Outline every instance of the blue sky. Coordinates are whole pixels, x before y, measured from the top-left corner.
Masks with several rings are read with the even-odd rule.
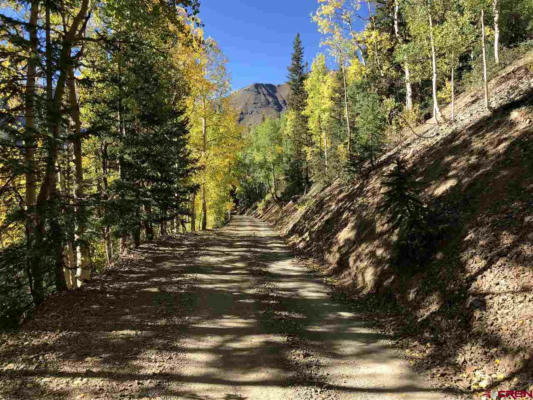
[[[232,77],[232,83],[233,89],[239,89],[256,82],[277,84],[285,82],[292,51],[292,43],[296,34],[300,32],[305,49],[306,58],[310,65],[319,50],[320,35],[317,31],[316,24],[311,21],[310,14],[316,10],[317,0],[202,0],[200,16],[205,24],[206,33],[215,39],[229,61],[228,69]]]
[[[297,33],[301,33],[306,59],[310,65],[319,51],[327,52],[325,48],[320,48],[321,35],[318,33],[316,24],[311,21],[311,13],[315,12],[318,6],[317,0],[201,0],[200,16],[205,25],[206,34],[215,39],[229,61],[228,69],[232,79],[232,87],[236,90],[256,82],[279,84],[285,82],[288,74],[287,68],[290,63],[293,39]],[[365,16],[367,8],[363,7],[360,15]]]

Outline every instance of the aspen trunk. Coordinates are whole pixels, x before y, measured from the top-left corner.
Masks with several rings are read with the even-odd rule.
[[[486,51],[485,26],[484,18],[485,14],[484,9],[482,9],[481,12],[482,46],[483,69],[484,89],[485,106],[487,110],[490,110],[489,96],[488,85],[487,62]]]
[[[206,193],[205,182],[202,186],[202,225],[201,229],[204,231],[207,230],[207,206]]]
[[[193,193],[192,195],[191,208],[191,232],[195,232],[196,230],[196,203],[195,205],[196,199],[196,193]]]
[[[500,14],[499,1],[497,0],[493,0],[493,4],[494,24],[494,36],[495,34],[494,43],[494,55],[496,64],[499,64],[500,61],[499,56],[499,36],[500,38],[499,21]]]
[[[51,245],[50,249],[52,253],[53,267],[52,271],[54,276],[56,290],[63,291],[68,289],[67,279],[70,274],[66,262],[68,257],[65,253],[65,240],[68,234],[60,223],[60,218],[64,220],[68,211],[60,205],[60,197],[64,194],[69,195],[68,174],[69,157],[70,157],[68,149],[64,167],[61,163],[61,158],[57,158],[55,172],[55,184],[51,193],[50,201],[48,213],[51,214],[49,221],[50,226],[48,231],[44,230]]]
[[[345,67],[341,61],[341,71],[343,79],[344,99],[345,116],[347,132],[347,141],[348,157],[351,153],[351,131],[349,115],[348,101],[347,86],[346,74]]]
[[[328,172],[328,148],[327,131],[325,130],[323,130],[324,144],[324,149],[325,165],[325,169],[326,175]]]
[[[206,193],[205,180],[202,185],[202,229],[204,232],[207,228],[207,204]],[[207,151],[207,130],[206,119],[204,116],[202,119],[203,148],[203,153],[205,158]]]
[[[117,114],[118,120],[118,132],[120,136],[124,141],[126,136],[126,128],[123,116],[123,100],[122,77],[122,48],[120,42],[118,44],[118,59],[117,63],[118,83],[118,110]],[[119,240],[119,254],[124,254],[127,252],[128,244],[128,236],[123,233]],[[119,175],[121,180],[124,180],[124,168],[123,164],[124,162],[123,157],[120,153],[118,161]],[[123,200],[123,196],[121,193],[121,197]]]
[[[101,154],[102,182],[103,186],[102,195],[102,199],[105,205],[102,214],[104,216],[106,216],[106,210],[108,198],[109,189],[108,174],[108,163],[107,144],[105,141],[101,146]],[[106,256],[106,260],[107,266],[111,266],[114,255],[113,252],[113,245],[111,235],[111,231],[110,227],[107,223],[103,228],[103,236],[105,244]]]
[[[451,76],[451,121],[454,122],[455,120],[455,78],[454,74],[455,69],[452,65]]]
[[[413,106],[412,91],[412,87],[410,77],[410,71],[408,61],[407,63],[407,59],[404,64],[405,83],[406,91],[406,110],[412,110]],[[399,29],[399,6],[400,8],[399,0],[395,0],[394,19],[394,25],[395,35],[397,39],[398,43],[402,44],[403,40],[400,34]]]
[[[274,199],[276,199],[277,201],[278,195],[278,190],[277,179],[275,171],[274,163],[272,161],[271,165],[272,171],[273,184],[273,188],[274,194],[273,192]]]
[[[74,197],[76,204],[75,208],[76,218],[76,222],[75,239],[77,243],[75,248],[76,252],[77,284],[78,287],[90,279],[89,253],[86,245],[82,245],[78,242],[83,239],[85,232],[85,221],[84,208],[82,204],[84,196],[84,182],[82,152],[81,127],[80,110],[77,95],[74,71],[74,67],[70,66],[68,71],[69,75],[68,79],[69,101],[71,116],[74,126],[74,133],[72,141],[74,154],[75,178],[75,184]]]
[[[36,201],[37,212],[35,233],[37,237],[34,242],[37,251],[47,251],[53,264],[53,271],[57,291],[66,290],[66,284],[63,269],[63,241],[62,228],[58,220],[59,199],[57,195],[57,188],[56,165],[58,157],[58,141],[62,117],[61,113],[67,75],[68,65],[72,62],[71,51],[77,36],[88,11],[89,0],[82,0],[79,11],[73,19],[71,25],[64,35],[61,43],[57,65],[59,73],[56,80],[55,92],[52,91],[53,82],[52,75],[52,70],[50,30],[50,14],[49,5],[46,5],[46,48],[47,58],[46,62],[47,88],[47,123],[49,136],[45,142],[46,151],[45,162],[45,171]],[[43,245],[48,226],[52,236],[53,248],[47,248]],[[42,263],[41,257],[34,257],[31,263]]]
[[[433,103],[433,112],[435,120],[438,123],[441,117],[440,109],[438,103],[437,91],[438,87],[437,76],[437,67],[435,45],[434,41],[433,28],[433,23],[431,14],[431,10],[428,10],[428,15],[430,31],[430,39],[432,59],[432,81]]]
[[[406,109],[408,110],[412,110],[413,108],[413,94],[411,81],[410,76],[410,72],[409,65],[406,61],[404,68],[405,70],[406,92]]]
[[[69,230],[67,235],[69,239],[66,245],[66,252],[64,269],[64,273],[67,286],[68,289],[75,289],[77,286],[76,276],[77,256],[74,241],[69,238],[74,238],[75,232],[75,226],[71,227],[65,227]],[[64,167],[59,166],[58,176],[59,186],[62,193],[67,195],[67,198],[74,198],[75,196],[74,191],[71,185],[72,179],[71,163],[72,159],[72,146],[69,144],[66,149],[66,153],[64,158]],[[67,217],[67,210],[62,210],[63,218]],[[71,205],[69,200],[69,206]]]

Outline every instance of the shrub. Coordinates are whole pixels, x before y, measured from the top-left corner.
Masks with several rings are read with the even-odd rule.
[[[450,224],[443,207],[436,204],[429,208],[422,200],[420,194],[422,184],[415,179],[413,173],[407,168],[404,160],[397,159],[392,170],[386,174],[383,184],[385,188],[384,198],[379,210],[387,214],[391,230],[395,230],[399,233],[393,249],[392,264],[401,271],[407,271],[416,272],[428,263],[435,251],[439,241]]]

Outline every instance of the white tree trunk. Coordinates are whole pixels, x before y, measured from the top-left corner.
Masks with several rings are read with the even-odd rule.
[[[454,78],[455,78],[454,73],[455,68],[456,67],[452,66],[451,75],[451,121],[454,122],[455,118],[455,82]]]
[[[325,171],[327,175],[328,169],[328,148],[327,131],[325,130],[323,130],[324,142],[324,148],[325,166]]]
[[[431,14],[431,10],[428,10],[428,14],[430,31],[430,39],[432,59],[432,81],[433,103],[433,111],[434,117],[437,123],[441,117],[440,109],[438,104],[437,89],[438,89],[437,84],[438,84],[437,79],[437,67],[435,46],[434,42],[433,29],[433,23]]]
[[[499,56],[499,38],[500,34],[499,25],[499,19],[500,15],[499,2],[498,0],[493,0],[493,4],[494,24],[494,36],[495,34],[494,43],[494,51],[495,61],[498,65],[500,61]]]
[[[406,95],[406,110],[412,110],[413,106],[412,93],[412,88],[410,78],[410,74],[409,65],[406,59],[404,66],[405,77]],[[403,43],[403,40],[400,34],[399,29],[399,0],[395,0],[394,22],[395,35],[399,44]]]
[[[207,202],[206,195],[205,179],[202,185],[202,229],[203,231],[207,230]],[[205,117],[202,117],[202,123],[203,145],[203,152],[205,157],[207,150],[207,122]],[[205,110],[205,105],[204,108]]]
[[[345,115],[346,124],[347,132],[347,136],[348,144],[347,142],[348,155],[350,155],[351,151],[351,130],[349,117],[348,100],[347,87],[346,72],[344,64],[341,61],[341,70],[343,78],[344,97]]]
[[[71,65],[69,68],[67,82],[69,93],[69,103],[71,110],[71,117],[74,124],[74,137],[73,141],[75,176],[75,185],[74,196],[77,203],[75,207],[75,211],[78,218],[75,231],[75,240],[77,241],[81,239],[85,233],[85,226],[82,215],[83,209],[79,204],[82,200],[84,196],[84,184],[81,135],[81,125],[80,110],[77,96],[74,69]],[[75,248],[76,253],[77,281],[77,287],[79,287],[90,278],[89,254],[87,247],[78,243]]]
[[[481,38],[482,36],[482,47],[483,69],[484,88],[485,102],[485,108],[490,109],[489,97],[488,86],[487,61],[486,52],[485,27],[485,23],[484,21],[485,13],[483,8],[481,11],[481,25],[482,33]]]

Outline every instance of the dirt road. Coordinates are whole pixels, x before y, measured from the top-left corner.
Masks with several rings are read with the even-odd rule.
[[[55,296],[36,312],[36,318],[26,324],[20,333],[0,336],[0,398],[4,399],[248,399],[252,400],[317,399],[389,399],[428,400],[454,398],[448,395],[431,391],[423,378],[412,372],[407,364],[389,344],[388,338],[374,331],[355,315],[330,299],[327,286],[296,262],[280,238],[263,223],[248,217],[237,217],[223,230],[189,235],[144,246],[118,267],[96,279],[80,291]]]

